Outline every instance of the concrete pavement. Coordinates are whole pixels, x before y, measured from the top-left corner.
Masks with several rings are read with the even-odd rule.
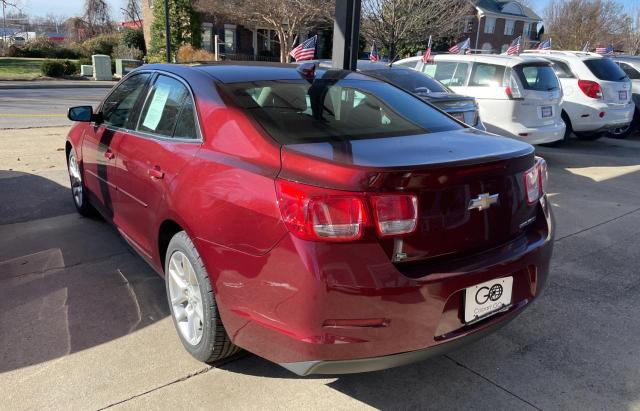
[[[640,141],[601,140],[594,142],[572,141],[567,147],[538,149],[550,164],[551,190],[558,231],[550,281],[542,297],[517,319],[497,333],[446,356],[395,369],[359,375],[298,377],[259,357],[249,355],[213,368],[195,361],[182,349],[168,314],[163,282],[129,249],[113,228],[102,221],[78,217],[73,211],[65,169],[63,146],[66,127],[0,131],[0,334],[0,386],[5,387],[2,405],[12,409],[99,409],[107,407],[126,409],[211,409],[380,408],[459,409],[640,410],[640,315],[640,279],[638,266],[640,248]]]

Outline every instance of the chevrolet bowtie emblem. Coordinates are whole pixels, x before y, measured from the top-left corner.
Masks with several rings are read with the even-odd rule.
[[[470,210],[476,209],[480,211],[490,208],[493,205],[498,203],[499,194],[492,194],[484,193],[479,195],[475,198],[470,200],[468,208]]]

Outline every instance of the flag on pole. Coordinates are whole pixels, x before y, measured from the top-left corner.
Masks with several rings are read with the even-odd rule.
[[[522,38],[523,37],[519,36],[513,40],[510,45],[506,51],[506,54],[510,56],[515,55],[519,55],[521,50],[521,46]]]
[[[428,62],[431,56],[432,38],[432,36],[429,36],[428,43],[426,48],[422,56],[422,63],[425,64]]]
[[[590,43],[588,40],[584,45],[581,50],[583,52],[588,52],[589,50]]]
[[[551,38],[549,38],[544,41],[540,43],[539,44],[537,48],[539,50],[550,50],[551,48]]]
[[[470,40],[468,37],[467,39],[461,42],[456,44],[450,48],[448,49],[449,53],[456,54],[466,54],[466,53],[470,48]]]
[[[596,53],[607,56],[612,55],[613,55],[614,49],[613,45],[611,44],[609,44],[606,48],[604,47],[597,47],[596,49]]]
[[[369,58],[371,62],[376,62],[380,61],[380,57],[378,49],[374,40],[373,42]]]
[[[296,62],[301,61],[307,60],[311,60],[315,58],[315,53],[317,42],[317,34],[297,46],[288,54],[294,58]]]

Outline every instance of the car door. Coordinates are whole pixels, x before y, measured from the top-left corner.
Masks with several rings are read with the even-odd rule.
[[[624,62],[618,61],[616,62],[629,78],[632,82],[632,94],[640,94],[640,71],[630,64]],[[635,102],[635,96],[634,99]]]
[[[114,202],[118,201],[118,195],[115,183],[117,148],[122,135],[122,130],[132,118],[133,110],[144,89],[146,84],[150,77],[150,73],[142,73],[131,76],[117,86],[105,99],[99,108],[100,120],[92,123],[87,129],[82,142],[83,166],[86,187],[91,195],[93,204],[99,208],[109,217],[113,219]]]
[[[169,194],[171,182],[188,161],[194,156],[200,147],[202,140],[197,121],[193,96],[187,84],[180,79],[167,74],[159,74],[153,79],[136,125],[122,136],[118,149],[118,171],[117,182],[120,199],[117,210],[120,220],[119,228],[123,235],[144,255],[150,258],[157,243],[157,229],[161,211],[171,199]]]

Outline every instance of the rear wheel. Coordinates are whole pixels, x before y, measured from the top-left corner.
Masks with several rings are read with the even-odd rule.
[[[67,158],[69,177],[70,177],[71,191],[75,207],[80,214],[86,217],[93,216],[95,215],[95,211],[89,202],[83,181],[79,163],[78,162],[73,148],[72,147]]]
[[[607,136],[613,138],[620,139],[624,139],[632,135],[637,131],[640,124],[640,116],[636,110],[635,112],[632,121],[628,126],[624,127],[617,128],[610,131]]]
[[[181,231],[172,238],[167,249],[165,268],[165,278],[167,294],[174,324],[183,345],[188,352],[197,359],[204,362],[213,362],[221,360],[234,354],[241,349],[232,343],[224,328],[219,315],[210,280],[203,263],[198,253],[190,239],[185,232]]]

